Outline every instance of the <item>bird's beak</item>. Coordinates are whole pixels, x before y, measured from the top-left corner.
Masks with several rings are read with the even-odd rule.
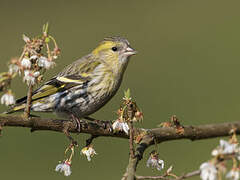
[[[124,53],[124,54],[129,56],[137,54],[137,51],[130,47],[127,47]]]

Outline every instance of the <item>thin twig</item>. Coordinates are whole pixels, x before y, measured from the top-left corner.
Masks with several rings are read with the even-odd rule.
[[[165,177],[167,176],[136,176],[136,180],[148,180],[146,179],[155,180],[170,180],[172,179]]]
[[[134,144],[133,145],[134,141],[134,134],[133,123],[131,120],[129,123],[130,132],[129,133],[130,138],[129,136],[129,145],[130,155],[132,159],[136,156],[135,155]]]
[[[190,172],[183,175],[176,179],[176,180],[180,180],[185,179],[191,177],[200,175],[200,170],[197,170]]]
[[[120,179],[122,180],[126,180],[128,175],[126,171],[123,175],[124,176]]]
[[[25,45],[23,51],[18,60],[20,63],[23,58],[26,52],[26,47]]]
[[[200,175],[200,170],[195,170],[197,171],[190,172],[183,175],[179,177],[173,179],[169,178],[168,177],[164,175],[160,176],[136,176],[136,180],[148,180],[146,179],[151,180],[179,180],[186,179],[191,177]]]
[[[27,96],[27,101],[26,106],[24,112],[24,114],[25,118],[29,118],[30,114],[31,106],[32,98],[33,86],[34,85],[30,84],[29,85]]]
[[[94,135],[90,135],[92,136],[86,140],[86,147],[90,145],[92,143],[93,139],[97,138],[99,136]]]
[[[4,122],[3,122],[1,123],[0,124],[0,137],[2,135],[2,131],[4,124]]]
[[[25,106],[24,114],[25,118],[26,118],[28,119],[30,115],[31,104],[32,98],[33,85],[31,83],[28,88],[27,99],[26,108]],[[25,44],[23,51],[18,60],[21,64],[21,61],[26,53],[27,46]]]

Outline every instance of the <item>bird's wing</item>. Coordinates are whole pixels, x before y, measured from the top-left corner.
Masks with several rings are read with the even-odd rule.
[[[32,104],[42,101],[45,98],[57,93],[62,92],[73,87],[78,86],[87,82],[90,80],[90,77],[88,76],[83,77],[79,75],[71,75],[67,76],[58,76],[53,78],[47,82],[39,88],[33,92],[32,99]],[[6,113],[12,113],[18,111],[20,111],[24,109],[26,105],[27,97],[23,97],[23,98],[17,100],[15,106]]]
[[[98,61],[97,61],[94,56],[93,57],[90,53],[89,55],[85,56],[69,65],[62,70],[59,74],[47,82],[39,88],[33,92],[32,99],[32,104],[39,102],[45,98],[50,96],[59,92],[62,92],[75,86],[77,86],[86,83],[91,80],[93,72],[98,65],[102,63]],[[23,98],[17,100],[15,106],[12,106],[14,107],[5,113],[11,113],[22,110],[24,109],[26,105],[27,97],[23,97]]]

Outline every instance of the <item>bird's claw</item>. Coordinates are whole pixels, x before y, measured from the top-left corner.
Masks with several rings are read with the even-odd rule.
[[[79,133],[81,132],[81,124],[80,119],[74,116],[74,115],[70,116],[72,117],[72,120],[76,122],[76,128]]]

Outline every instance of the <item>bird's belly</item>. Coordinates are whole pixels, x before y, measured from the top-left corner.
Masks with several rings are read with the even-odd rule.
[[[81,88],[73,90],[66,92],[59,98],[60,100],[56,103],[55,108],[55,112],[56,110],[57,114],[62,114],[73,115],[80,118],[85,117],[95,112],[105,105],[116,93],[119,88],[121,81],[121,79],[117,81],[112,80],[108,81],[103,80],[106,83],[98,83],[95,81],[90,81],[87,86],[89,88]]]
[[[97,97],[87,93],[84,95],[85,94],[80,94],[77,96],[70,98],[67,97],[72,95],[67,94],[69,95],[62,98],[58,104],[56,106],[54,111],[56,112],[58,116],[63,117],[69,117],[72,115],[79,118],[85,117],[91,114],[92,114],[98,110],[102,107],[112,98],[115,93],[102,94],[100,97]]]
[[[54,110],[57,114],[58,116],[63,117],[71,117],[71,115],[75,115],[73,116],[80,118],[85,117],[91,114],[92,114],[98,110],[102,107],[110,100],[112,96],[106,96],[108,97],[97,99],[93,100],[95,101],[90,101],[88,102],[83,99],[76,99],[77,102],[73,103],[73,105],[70,105],[58,107]]]

